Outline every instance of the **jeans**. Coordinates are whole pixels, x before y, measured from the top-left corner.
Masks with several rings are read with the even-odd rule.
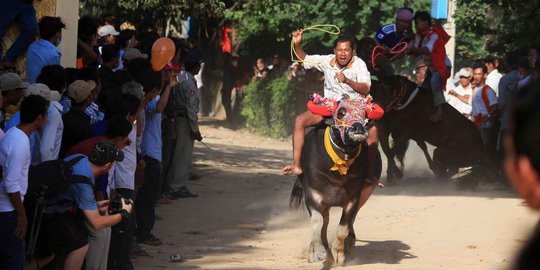
[[[0,212],[0,269],[5,270],[23,270],[25,262],[25,246],[24,239],[18,238],[15,234],[15,230],[17,226],[17,215],[15,210],[10,212]]]
[[[18,56],[24,53],[28,46],[35,40],[37,33],[37,24],[36,13],[32,3],[25,3],[21,0],[0,0],[0,40],[4,38],[8,27],[13,20],[17,20],[21,33],[6,53],[5,60],[14,62]],[[2,49],[0,45],[0,54],[2,53]]]
[[[137,238],[142,239],[149,237],[154,226],[155,218],[155,205],[160,196],[161,188],[161,165],[159,161],[146,155],[143,159],[145,162],[144,181],[137,193],[135,205],[136,209],[137,231]]]
[[[109,248],[108,267],[109,270],[133,270],[134,268],[130,258],[132,243],[132,239],[135,232],[135,222],[134,213],[133,211],[128,221],[124,221],[112,227],[111,232],[111,240]],[[128,199],[134,199],[134,191],[129,189],[122,189],[118,188],[114,190],[120,195],[127,200]],[[123,228],[124,232],[120,232],[119,228]]]
[[[431,76],[430,81],[434,104],[435,107],[442,104],[446,102],[444,97],[443,90],[443,83],[447,83],[442,81],[442,77],[441,76],[437,70],[433,68],[430,68]]]

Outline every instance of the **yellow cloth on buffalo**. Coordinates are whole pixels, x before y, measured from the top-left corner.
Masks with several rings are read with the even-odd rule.
[[[348,160],[344,160],[341,158],[339,156],[335,151],[332,146],[332,144],[330,140],[330,127],[327,127],[325,131],[324,139],[324,143],[327,154],[328,154],[334,163],[334,166],[329,170],[334,171],[338,171],[340,175],[346,175],[350,166],[354,163],[355,159],[360,155],[362,149],[361,145],[360,145],[356,154],[353,158]]]

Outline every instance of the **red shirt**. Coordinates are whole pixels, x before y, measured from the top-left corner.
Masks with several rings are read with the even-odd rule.
[[[66,157],[68,157],[75,154],[82,154],[86,156],[89,156],[91,149],[100,142],[104,140],[104,136],[96,136],[98,137],[93,137],[82,141],[74,146],[69,150],[65,156]]]

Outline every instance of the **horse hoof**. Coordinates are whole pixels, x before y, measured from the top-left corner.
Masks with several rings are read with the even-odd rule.
[[[310,250],[308,260],[309,263],[320,262],[326,260],[326,252],[324,248],[322,246],[318,248],[316,247],[311,247]]]

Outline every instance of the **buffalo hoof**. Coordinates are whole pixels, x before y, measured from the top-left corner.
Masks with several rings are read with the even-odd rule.
[[[317,245],[312,243],[310,246],[308,260],[309,263],[320,262],[326,260],[327,256],[326,250],[325,250],[324,246],[320,245]]]

